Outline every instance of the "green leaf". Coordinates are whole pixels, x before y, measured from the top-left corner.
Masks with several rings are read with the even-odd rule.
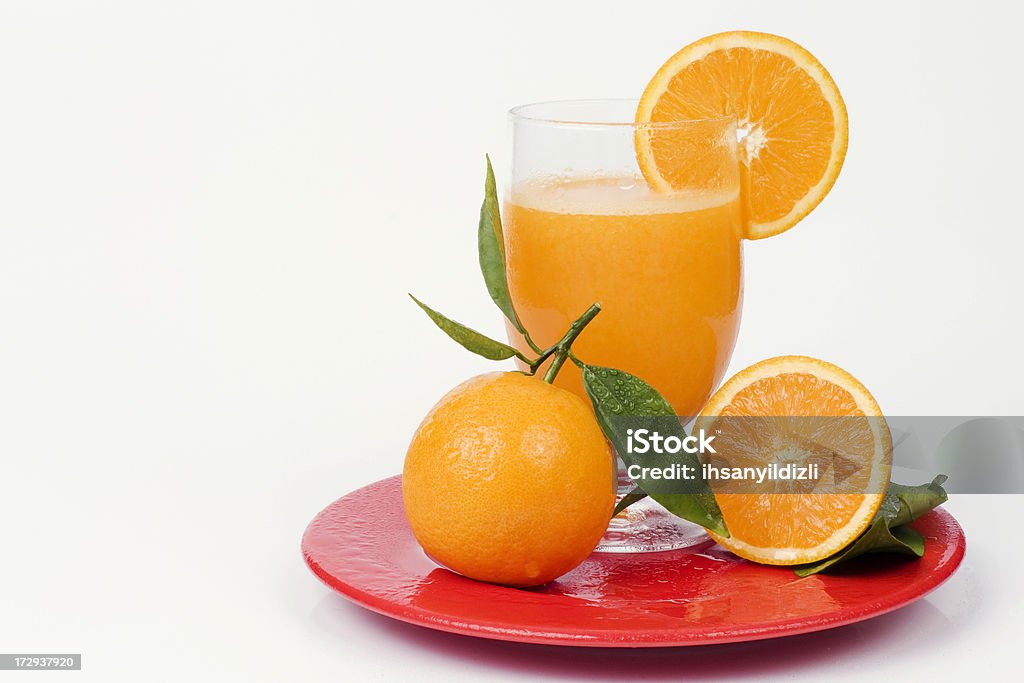
[[[681,453],[677,455],[647,455],[641,464],[627,449],[627,421],[618,418],[638,418],[629,422],[629,427],[637,429],[645,428],[659,433],[666,437],[673,436],[684,439],[687,435],[672,407],[655,389],[638,377],[620,370],[582,364],[584,387],[592,402],[599,425],[627,466],[638,464],[647,467],[665,466],[673,462],[692,467],[697,477],[684,482],[642,478],[637,485],[653,499],[675,515],[703,526],[727,537],[728,531],[709,484],[701,475],[701,464],[695,454]],[[679,492],[681,488],[690,489],[685,492]]]
[[[944,475],[938,475],[928,484],[917,486],[909,486],[891,482],[888,487],[886,496],[876,516],[883,516],[890,521],[890,526],[894,527],[902,525],[914,520],[946,501],[948,497],[942,485],[948,478]]]
[[[633,504],[649,496],[640,487],[636,487],[623,496],[617,503],[613,511],[613,517],[619,514]]]
[[[797,576],[803,577],[827,570],[863,554],[883,552],[896,553],[921,557],[924,553],[924,540],[918,532],[906,525],[947,500],[947,495],[942,486],[946,479],[945,475],[938,475],[931,483],[918,486],[907,486],[891,482],[881,505],[868,529],[849,546],[830,557],[815,563],[795,568]]]
[[[485,196],[480,211],[478,230],[478,246],[480,266],[489,295],[505,316],[520,333],[524,333],[524,328],[514,309],[508,289],[505,256],[500,211],[495,179],[489,155],[486,159],[487,166],[485,186]]]
[[[514,357],[523,358],[517,350],[503,343],[490,338],[474,330],[448,318],[427,306],[410,293],[410,298],[425,312],[435,324],[451,338],[470,351],[490,360],[502,360]]]

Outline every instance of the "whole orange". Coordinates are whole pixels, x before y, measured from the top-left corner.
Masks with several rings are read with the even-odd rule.
[[[574,568],[592,552],[607,527],[614,504],[615,469],[612,452],[589,406],[575,394],[516,371],[479,375],[454,388],[437,403],[417,429],[406,455],[402,484],[406,515],[416,538],[430,557],[456,572],[475,579],[514,586],[532,586],[547,583]]]

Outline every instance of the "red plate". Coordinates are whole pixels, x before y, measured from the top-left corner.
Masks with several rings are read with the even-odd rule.
[[[918,560],[878,555],[866,558],[844,573],[797,578],[789,568],[759,565],[740,559],[711,542],[684,550],[643,554],[593,554],[579,567],[552,583],[533,589],[517,589],[470,580],[437,565],[424,554],[412,535],[403,511],[399,477],[392,477],[353,492],[330,505],[311,522],[301,541],[306,563],[324,583],[361,606],[399,620],[439,630],[507,641],[598,647],[642,647],[679,646],[746,641],[818,631],[882,615],[918,599],[942,583],[956,570],[965,552],[965,539],[959,524],[944,510],[936,509],[913,524],[927,539],[926,555]]]

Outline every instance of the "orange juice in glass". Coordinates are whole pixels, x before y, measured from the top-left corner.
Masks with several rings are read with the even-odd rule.
[[[644,379],[666,397],[680,416],[695,416],[722,379],[736,341],[742,298],[742,212],[735,121],[731,118],[634,125],[635,102],[620,100],[583,100],[525,105],[511,111],[513,134],[512,171],[504,208],[504,236],[510,293],[521,320],[541,348],[556,342],[573,320],[597,301],[603,309],[574,344],[574,352],[587,363],[623,369]],[[672,191],[656,192],[647,185],[636,163],[636,139],[654,129],[686,158]],[[661,535],[645,532],[651,542],[640,549],[628,541],[629,532],[602,544],[601,550],[652,550],[687,546],[704,537],[701,529],[650,506],[632,506],[626,513],[650,518],[648,523],[663,526]],[[555,382],[585,397],[578,368],[567,363]],[[521,336],[510,327],[510,339],[523,351],[529,350]]]

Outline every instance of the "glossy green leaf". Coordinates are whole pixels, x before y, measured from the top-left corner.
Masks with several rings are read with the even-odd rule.
[[[448,318],[427,306],[410,294],[411,298],[428,316],[435,324],[451,338],[468,350],[490,360],[502,360],[514,357],[523,358],[517,350],[503,343],[488,337],[464,325]]]
[[[582,368],[584,387],[591,400],[600,426],[605,434],[627,466],[638,464],[648,467],[664,466],[674,462],[691,467],[697,476],[687,482],[642,478],[636,484],[653,499],[675,515],[703,526],[723,536],[728,536],[727,528],[708,482],[700,476],[701,466],[696,454],[681,453],[673,455],[645,455],[642,464],[626,448],[628,439],[626,421],[618,418],[636,418],[629,421],[630,428],[644,428],[658,432],[666,437],[675,436],[684,440],[687,434],[670,404],[652,387],[640,378],[620,370],[584,364]]]
[[[478,230],[478,247],[480,268],[489,294],[493,301],[517,330],[521,333],[525,330],[514,309],[508,289],[505,256],[499,202],[492,165],[488,156],[486,160],[487,165],[485,185],[485,195],[480,211]]]
[[[905,554],[920,557],[924,555],[924,540],[918,532],[906,525],[947,500],[947,495],[942,486],[946,479],[945,475],[938,475],[931,483],[918,486],[909,486],[891,483],[880,507],[868,529],[849,546],[830,557],[813,564],[805,565],[795,569],[798,576],[803,577],[834,568],[843,563],[863,554],[883,552]]]

